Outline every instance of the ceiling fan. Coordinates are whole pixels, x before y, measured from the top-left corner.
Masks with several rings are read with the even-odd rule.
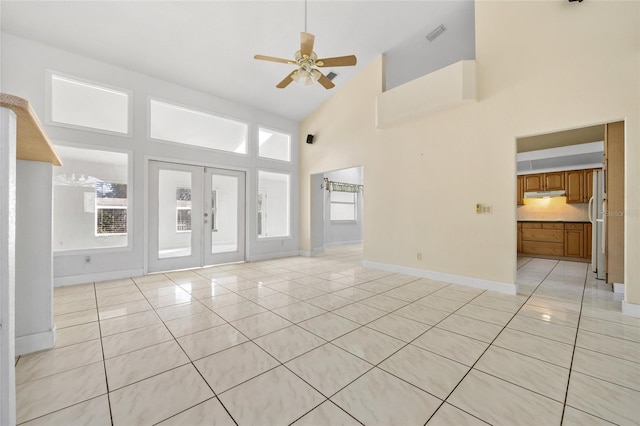
[[[294,81],[298,82],[303,81],[305,85],[311,85],[315,79],[326,89],[331,89],[336,85],[317,68],[326,67],[353,66],[356,65],[357,60],[355,55],[318,59],[316,54],[313,50],[315,39],[315,35],[306,32],[307,5],[305,0],[305,32],[301,32],[300,50],[295,53],[293,60],[284,59],[280,58],[262,55],[255,55],[254,59],[283,63],[294,65],[298,67],[284,78],[276,87],[281,89],[287,87],[290,83]]]

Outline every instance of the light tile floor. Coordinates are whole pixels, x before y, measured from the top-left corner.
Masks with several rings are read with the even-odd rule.
[[[621,297],[593,278],[585,263],[523,258],[518,260],[519,295],[512,296],[361,267],[361,246],[335,248],[316,258],[291,258],[173,272],[55,289],[55,321],[59,330],[56,348],[17,359],[17,422],[30,425],[194,425],[215,424],[266,425],[399,425],[528,424],[537,425],[640,424],[640,320],[620,315]]]

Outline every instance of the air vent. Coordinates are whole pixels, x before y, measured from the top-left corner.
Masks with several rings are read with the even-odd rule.
[[[336,78],[338,74],[334,73],[336,72],[331,71],[325,76],[331,81]]]
[[[446,27],[444,25],[440,25],[434,30],[429,34],[425,37],[427,38],[429,42],[432,42],[444,32],[446,31]]]

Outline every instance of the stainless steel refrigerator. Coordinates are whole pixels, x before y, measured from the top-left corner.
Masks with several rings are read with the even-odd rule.
[[[604,177],[602,171],[594,171],[593,176],[593,195],[589,202],[589,219],[592,224],[592,254],[591,258],[592,270],[596,274],[596,278],[604,280],[606,276],[605,245],[605,223],[606,217],[605,213],[606,203],[606,197],[604,185]]]

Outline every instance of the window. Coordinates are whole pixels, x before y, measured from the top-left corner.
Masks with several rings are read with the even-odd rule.
[[[75,126],[109,132],[113,132],[126,135],[130,134],[130,96],[128,92],[111,88],[95,83],[91,83],[50,72],[50,122],[75,127]]]
[[[191,231],[191,188],[179,187],[176,190],[176,232],[186,232]]]
[[[258,172],[258,238],[275,237],[286,237],[290,236],[290,174],[261,171]]]
[[[330,221],[353,221],[357,220],[357,205],[358,193],[354,192],[343,192],[332,190],[330,193]]]
[[[127,235],[127,185],[108,182],[96,182],[95,212],[96,218],[96,236],[115,234],[118,235]]]
[[[278,132],[263,128],[259,128],[258,143],[259,143],[258,150],[258,154],[260,157],[290,162],[291,140],[291,136],[287,134]]]
[[[128,209],[131,190],[129,183],[129,155],[125,153],[56,145],[55,149],[59,153],[64,165],[53,169],[53,247],[55,252],[101,248],[124,247],[128,245],[130,229]]]
[[[151,99],[150,104],[150,137],[155,139],[242,154],[247,154],[247,138],[248,128],[247,124],[207,113]]]

